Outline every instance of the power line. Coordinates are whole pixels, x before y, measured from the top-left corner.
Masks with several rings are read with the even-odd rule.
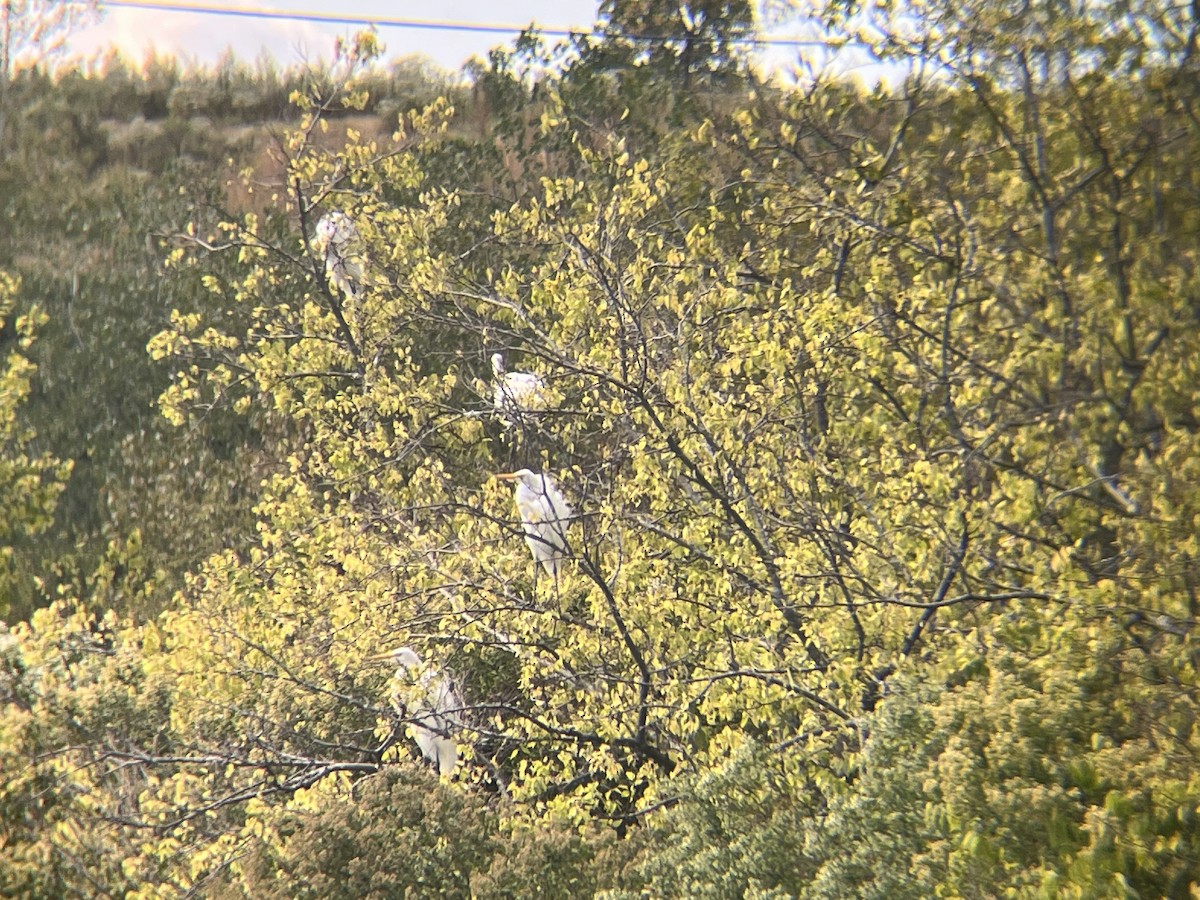
[[[495,33],[519,32],[530,26],[437,20],[404,19],[380,16],[346,15],[295,10],[278,10],[236,6],[215,6],[199,3],[162,0],[104,0],[103,6],[167,12],[185,12],[197,14],[259,19],[299,21],[341,25],[374,25],[378,27],[389,27],[432,30]],[[590,29],[538,29],[541,33],[553,36],[567,36],[590,33]]]
[[[544,27],[531,22],[527,25],[399,18],[382,16],[347,15],[296,10],[278,10],[239,6],[216,6],[184,0],[104,0],[102,5],[106,7],[269,20],[284,20],[336,25],[368,26],[439,31],[508,34],[531,30],[548,37],[600,36],[604,33],[594,27],[573,29],[564,27]],[[730,42],[781,46],[834,48],[844,46],[843,42],[764,36],[758,37],[731,38]],[[634,36],[636,40],[665,41],[671,38]]]

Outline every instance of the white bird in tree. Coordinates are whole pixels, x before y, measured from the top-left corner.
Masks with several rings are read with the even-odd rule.
[[[543,380],[536,374],[522,371],[506,372],[503,354],[496,352],[491,359],[495,379],[494,394],[494,406],[497,412],[510,414],[542,410],[550,406],[550,395]]]
[[[514,472],[496,474],[497,479],[512,481],[515,485],[515,503],[520,516],[526,541],[536,562],[541,564],[556,581],[562,560],[570,556],[566,533],[574,511],[550,476],[526,469]]]
[[[353,297],[362,282],[364,271],[364,260],[356,248],[359,236],[353,221],[343,212],[335,210],[328,213],[318,221],[312,246],[323,256],[327,276],[335,289]]]
[[[392,680],[393,687],[391,701],[398,713],[408,720],[410,733],[425,759],[434,764],[440,775],[451,775],[459,762],[458,746],[453,734],[461,724],[457,714],[465,707],[447,675],[437,670],[424,667],[419,656],[412,648],[406,646],[371,657],[371,661],[392,663],[397,667]]]

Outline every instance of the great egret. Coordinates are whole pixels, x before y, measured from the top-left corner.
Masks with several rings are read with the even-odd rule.
[[[520,516],[525,537],[536,563],[540,563],[550,575],[557,579],[561,561],[569,555],[566,533],[573,510],[550,476],[522,468],[516,472],[496,474],[497,479],[512,481],[515,485],[515,503]]]
[[[397,667],[393,679],[392,705],[409,721],[411,734],[425,759],[433,763],[441,775],[451,775],[458,764],[458,747],[453,734],[460,723],[456,714],[463,709],[462,701],[445,673],[423,667],[419,656],[412,648],[405,646],[386,653],[370,657],[371,661],[392,663]],[[415,672],[419,672],[415,685],[412,678]]]
[[[506,372],[503,354],[496,352],[491,359],[493,372],[495,377],[494,396],[494,406],[497,412],[511,414],[545,409],[550,403],[550,397],[545,384],[538,375],[527,372]]]
[[[362,256],[357,252],[355,246],[358,242],[358,231],[352,220],[345,213],[336,210],[328,213],[318,221],[313,242],[314,248],[322,254],[327,275],[335,289],[349,295],[354,295],[362,281],[364,272]]]

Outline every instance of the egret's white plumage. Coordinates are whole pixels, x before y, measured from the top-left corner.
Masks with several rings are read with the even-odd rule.
[[[545,384],[538,375],[528,372],[506,372],[503,354],[496,352],[492,357],[492,367],[495,379],[494,392],[494,407],[500,413],[516,413],[543,410],[550,404],[550,397]]]
[[[541,564],[556,579],[562,562],[569,554],[566,532],[574,511],[550,476],[527,469],[522,469],[515,472],[497,474],[497,478],[515,483],[515,502],[521,521],[526,540],[536,562]]]
[[[362,255],[357,252],[358,232],[352,220],[345,213],[336,210],[328,213],[318,221],[315,231],[313,246],[323,257],[327,275],[335,289],[352,296],[361,284],[364,272]]]
[[[419,655],[409,647],[402,647],[370,659],[389,662],[397,666],[393,681],[392,703],[399,713],[409,720],[410,732],[425,759],[433,763],[441,775],[450,775],[458,764],[458,747],[453,735],[460,724],[458,714],[463,708],[462,700],[445,673],[423,667]],[[419,673],[414,684],[413,674]]]

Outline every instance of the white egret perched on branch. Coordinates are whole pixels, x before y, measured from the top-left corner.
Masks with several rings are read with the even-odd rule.
[[[453,734],[461,724],[457,714],[463,709],[463,702],[446,674],[423,666],[420,657],[412,648],[405,646],[389,652],[370,657],[371,661],[393,663],[397,668],[392,680],[393,686],[391,701],[398,713],[409,721],[410,732],[425,759],[433,763],[441,775],[450,775],[458,764],[458,746]]]
[[[542,410],[547,408],[551,403],[551,397],[543,380],[534,373],[518,371],[512,372],[506,371],[503,354],[496,352],[491,359],[495,379],[494,394],[494,406],[497,412],[510,414]]]
[[[566,533],[573,510],[551,477],[543,473],[536,473],[528,469],[522,469],[515,472],[496,474],[497,479],[512,481],[515,485],[515,503],[521,519],[526,541],[536,562],[541,564],[557,581],[561,561],[569,555]]]
[[[353,221],[343,212],[335,210],[328,213],[319,220],[316,226],[313,246],[323,257],[327,276],[335,289],[353,297],[362,282],[364,271],[363,258],[357,247],[359,235]]]

